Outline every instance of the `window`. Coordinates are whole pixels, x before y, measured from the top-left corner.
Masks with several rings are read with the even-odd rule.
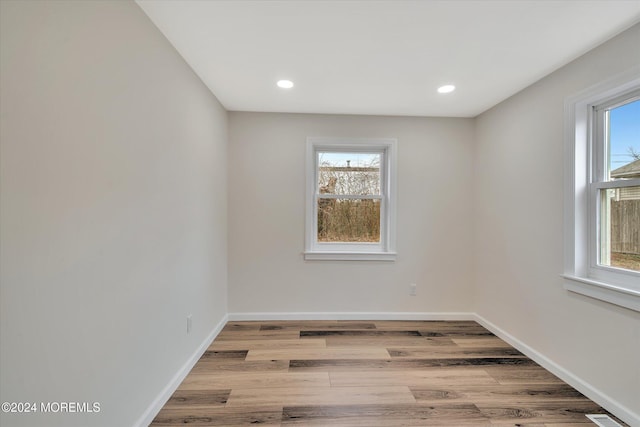
[[[307,145],[306,249],[305,260],[374,260],[391,261],[395,259],[395,175],[396,139],[308,138]]]
[[[600,267],[624,269],[640,273],[640,89],[594,107],[592,146],[592,182],[589,189],[590,213],[595,226],[591,241],[593,260],[593,265]]]
[[[565,289],[640,311],[640,70],[635,69],[568,99],[565,105],[567,164],[565,203]]]

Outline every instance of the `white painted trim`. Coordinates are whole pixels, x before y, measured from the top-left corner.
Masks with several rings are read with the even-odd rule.
[[[173,377],[145,411],[134,425],[136,427],[147,427],[153,420],[191,370],[224,327],[228,320],[228,315],[225,315],[200,345],[192,355],[175,374]]]
[[[304,252],[304,260],[326,260],[349,261],[395,261],[397,257],[397,254],[393,252],[347,252],[348,251],[340,252],[310,252]]]
[[[564,284],[564,288],[570,291],[593,298],[601,300],[633,310],[640,312],[640,292],[635,290],[622,287],[615,286],[595,280],[568,275],[564,275],[565,280]]]
[[[475,314],[468,312],[265,312],[261,313],[228,313],[229,321],[266,321],[289,320],[409,320],[475,320]]]
[[[476,313],[473,320],[475,320],[487,329],[502,339],[540,365],[573,387],[581,393],[625,422],[633,427],[640,427],[640,415],[635,413],[609,396],[605,394],[563,367],[545,356],[526,344],[500,328],[483,317]]]
[[[307,137],[306,150],[305,242],[304,259],[311,261],[334,260],[365,261],[395,261],[396,244],[397,188],[397,148],[398,142],[396,138],[359,138],[337,137]],[[343,151],[370,151],[383,153],[383,161],[381,165],[381,207],[380,242],[374,244],[317,243],[317,208],[316,204],[317,190],[317,161],[316,154],[318,150]],[[339,195],[334,198],[345,198]]]

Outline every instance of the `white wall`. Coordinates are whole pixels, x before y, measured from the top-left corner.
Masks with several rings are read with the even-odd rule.
[[[476,297],[475,306],[478,313],[597,390],[601,404],[603,396],[635,413],[636,423],[640,421],[640,313],[564,291],[560,275],[563,271],[563,105],[565,98],[640,63],[640,24],[594,50],[478,117],[475,162],[476,172],[474,182],[476,229],[475,259]]]
[[[471,291],[472,199],[471,191],[473,119],[450,119],[247,113],[234,112],[229,114],[229,314],[254,312],[273,313],[434,312],[470,312],[472,307]],[[398,137],[398,258],[396,262],[304,261],[305,147],[307,136],[378,137]],[[417,283],[418,296],[409,296],[409,283]]]
[[[102,410],[96,414],[0,414],[1,426],[132,426],[226,314],[226,112],[134,2],[113,1],[1,1],[1,195],[0,401],[32,402],[99,402]],[[186,315],[193,314],[193,333],[186,335]]]

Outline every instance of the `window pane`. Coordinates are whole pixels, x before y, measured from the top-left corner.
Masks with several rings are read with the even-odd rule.
[[[328,152],[318,152],[318,190],[320,194],[355,195],[381,195],[380,175],[381,153]]]
[[[380,200],[366,199],[327,199],[319,198],[318,202],[318,223],[317,236],[318,242],[347,242],[376,243],[380,242]]]
[[[608,171],[610,171],[610,179],[640,178],[640,100],[636,100],[612,109],[608,113],[609,130],[608,131],[609,142]]]
[[[601,265],[640,271],[640,185],[615,189],[601,189],[601,206],[600,247],[600,261]]]

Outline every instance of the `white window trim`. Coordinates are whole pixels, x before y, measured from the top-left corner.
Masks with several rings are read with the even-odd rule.
[[[593,108],[625,93],[631,92],[640,88],[640,65],[628,71],[566,99],[565,104],[565,171],[564,262],[564,287],[568,290],[640,312],[640,274],[631,271],[594,265],[593,231],[597,224],[593,207],[593,191],[589,192],[589,186],[593,186],[591,157],[596,154],[593,150],[592,131]]]
[[[305,243],[304,260],[311,260],[384,261],[395,261],[397,256],[396,249],[396,222],[397,172],[396,168],[397,158],[397,140],[393,138],[347,138],[309,137],[307,139],[306,170]],[[333,151],[350,150],[367,150],[380,151],[384,153],[383,158],[384,165],[380,165],[385,209],[381,214],[381,244],[331,244],[317,242],[317,216],[315,208],[315,195],[317,183],[316,168],[316,152],[321,150]]]

